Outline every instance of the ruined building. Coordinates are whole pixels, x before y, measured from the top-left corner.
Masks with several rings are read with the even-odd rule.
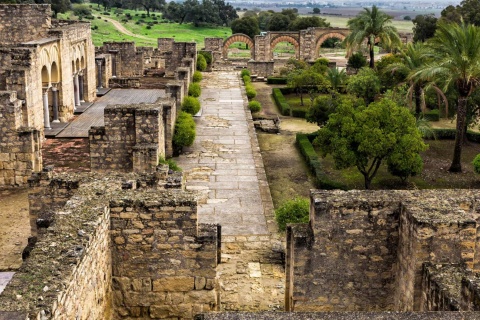
[[[84,101],[92,101],[96,96],[94,49],[91,39],[90,23],[51,20],[51,10],[49,5],[0,5],[0,125],[1,129],[0,144],[0,185],[25,185],[32,172],[42,170],[42,161],[40,155],[44,130],[48,130],[53,122],[65,122],[72,118],[75,109]]]

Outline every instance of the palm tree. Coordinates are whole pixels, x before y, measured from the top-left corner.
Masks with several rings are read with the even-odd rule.
[[[374,68],[374,47],[376,40],[379,40],[385,48],[391,48],[400,45],[401,42],[395,27],[390,25],[392,17],[381,11],[374,5],[373,5],[371,10],[366,8],[355,17],[348,20],[347,24],[351,31],[345,40],[348,52],[352,52],[356,48],[360,46],[366,38],[370,57],[370,68]]]
[[[449,86],[453,86],[456,90],[458,95],[457,100],[457,109],[456,136],[452,163],[449,169],[450,172],[462,172],[461,157],[463,139],[466,131],[467,100],[474,90],[480,83],[480,28],[473,25],[468,25],[464,23],[456,24],[442,22],[439,23],[434,37],[427,42],[427,46],[433,49],[424,54],[430,60],[416,72],[412,76],[441,84],[445,92]]]
[[[332,96],[335,96],[338,92],[340,88],[346,81],[347,76],[345,70],[346,69],[340,69],[336,67],[334,68],[329,68],[327,71],[326,75],[327,79],[329,82],[332,89]]]

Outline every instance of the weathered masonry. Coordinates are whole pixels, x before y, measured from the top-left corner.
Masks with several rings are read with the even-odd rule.
[[[217,225],[197,224],[197,202],[195,196],[181,188],[181,178],[178,174],[168,175],[168,168],[158,167],[155,174],[86,174],[70,175],[66,174],[54,176],[47,170],[31,179],[33,190],[31,201],[36,204],[31,211],[33,221],[38,221],[42,213],[49,212],[48,222],[33,227],[37,229],[38,241],[28,258],[17,272],[0,297],[0,319],[24,319],[28,316],[32,319],[140,319],[191,318],[198,313],[216,310],[218,303],[216,277],[216,266],[218,262],[219,234]]]
[[[285,305],[287,311],[465,311],[479,309],[479,280],[475,273],[479,269],[478,236],[480,229],[477,222],[479,211],[478,190],[424,190],[420,191],[314,191],[311,196],[310,224],[306,225],[292,225],[287,230],[286,287]]]
[[[51,20],[51,12],[50,5],[0,5],[0,125],[1,129],[0,144],[0,185],[25,185],[32,172],[41,170],[42,164],[40,153],[44,131],[49,129],[52,122],[66,122],[73,116],[75,108],[85,101],[93,101],[96,95],[94,49],[91,39],[90,23]]]

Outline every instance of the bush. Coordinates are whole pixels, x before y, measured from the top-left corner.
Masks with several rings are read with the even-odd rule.
[[[93,16],[92,15],[91,10],[89,6],[84,4],[74,4],[73,7],[73,12],[76,16],[81,17]]]
[[[279,110],[282,115],[290,115],[291,110],[289,105],[285,99],[280,89],[279,88],[276,88],[272,89],[272,94],[275,102]]]
[[[146,28],[147,29],[151,29],[153,27],[151,25],[147,25]]]
[[[203,55],[198,55],[197,58],[197,65],[196,69],[199,71],[205,71],[207,67],[207,63]]]
[[[197,83],[193,83],[189,85],[188,95],[194,97],[199,97],[201,93],[201,88],[199,84]]]
[[[247,69],[242,69],[241,74],[242,79],[245,75],[247,76],[250,76],[250,71]]]
[[[306,114],[307,111],[304,109],[292,109],[291,112],[292,117],[303,118],[305,118]]]
[[[182,170],[174,160],[170,158],[171,159],[166,159],[162,157],[160,158],[159,159],[158,164],[166,164],[168,165],[170,170],[179,172],[182,171]]]
[[[199,112],[200,108],[200,102],[196,97],[188,96],[184,98],[182,105],[182,111],[189,113],[189,114],[194,115]]]
[[[439,121],[440,117],[440,113],[439,109],[432,109],[434,110],[429,111],[424,114],[424,119],[430,121]]]
[[[176,121],[175,126],[173,140],[173,144],[177,154],[183,147],[192,145],[195,139],[196,134],[195,129],[195,123],[192,115],[186,112],[181,111]]]
[[[315,175],[317,188],[325,189],[330,190],[335,189],[339,189],[346,190],[347,188],[343,185],[337,182],[333,181],[327,177],[325,175],[321,169],[321,163],[319,158],[313,147],[311,141],[315,140],[316,134],[307,135],[298,133],[296,136],[296,142],[299,148],[301,153],[304,157],[311,172]]]
[[[209,52],[204,51],[200,51],[199,54],[200,55],[201,55],[205,58],[207,65],[210,65],[212,63],[213,59],[212,54]]]
[[[246,90],[246,94],[248,99],[250,100],[256,97],[257,93],[253,86],[251,84],[247,84],[245,88]]]
[[[110,12],[105,11],[104,10],[103,15],[110,15]]]
[[[367,61],[366,59],[361,52],[359,52],[352,54],[349,58],[347,64],[348,67],[351,68],[358,70],[367,65]]]
[[[243,75],[245,76],[242,76],[242,79],[245,85],[246,84],[251,83],[251,77],[247,75]]]
[[[478,174],[480,174],[480,154],[477,154],[472,163],[474,167],[474,172]]]
[[[285,231],[287,223],[309,223],[309,208],[310,206],[308,198],[300,197],[293,198],[295,199],[285,201],[275,212],[275,216],[278,226],[281,231]]]
[[[259,101],[250,101],[248,105],[249,108],[252,113],[259,112],[261,109],[261,105]]]
[[[199,71],[195,71],[192,77],[192,81],[195,83],[197,83],[201,81],[203,77],[202,73]]]
[[[287,84],[287,78],[281,77],[268,77],[267,80],[267,84]]]

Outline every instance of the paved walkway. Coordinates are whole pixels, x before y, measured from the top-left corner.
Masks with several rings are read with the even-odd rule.
[[[165,95],[165,90],[157,89],[113,89],[103,96],[99,98],[96,102],[58,134],[55,136],[59,138],[88,138],[88,131],[91,126],[104,126],[104,108],[108,105],[114,105],[118,104],[123,105],[141,103],[153,103]]]
[[[219,72],[211,74],[205,74],[202,83],[202,94],[200,98],[202,107],[202,116],[196,119],[197,129],[197,136],[193,146],[184,150],[184,154],[179,157],[178,163],[186,173],[186,189],[203,191],[205,195],[204,203],[200,204],[198,211],[198,218],[200,223],[221,223],[223,235],[265,235],[269,233],[267,222],[273,211],[273,207],[253,125],[250,113],[245,107],[246,101],[241,89],[238,73],[228,72]]]

